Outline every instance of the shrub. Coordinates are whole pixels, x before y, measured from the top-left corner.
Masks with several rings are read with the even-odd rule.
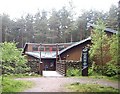
[[[89,77],[90,76],[94,74],[95,73],[94,69],[95,71],[95,64],[94,61],[90,67],[89,66],[88,73]]]
[[[92,75],[96,73],[102,75],[112,77],[117,75],[120,74],[120,70],[119,66],[111,62],[109,62],[104,65],[103,66],[99,65],[92,64],[92,67],[89,68],[89,75]]]
[[[2,69],[2,73],[5,74],[18,73],[22,73],[26,72],[29,68],[28,69],[26,63],[27,61],[24,56],[21,55],[21,51],[16,47],[16,43],[12,42],[3,42],[5,43],[0,43],[0,48],[2,53],[2,57],[0,61],[1,63],[2,61],[2,67],[1,65]]]
[[[118,69],[117,65],[111,63],[107,63],[105,66],[104,71],[104,75],[109,76],[109,77],[114,76],[118,74]]]
[[[69,68],[67,71],[67,76],[80,76],[81,74],[80,70],[79,69]]]

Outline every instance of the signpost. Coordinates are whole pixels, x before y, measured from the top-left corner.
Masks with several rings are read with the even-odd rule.
[[[83,47],[82,54],[82,76],[88,76],[88,52],[89,50],[86,46],[84,49]]]

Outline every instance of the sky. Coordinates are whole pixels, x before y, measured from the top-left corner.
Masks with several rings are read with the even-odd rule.
[[[48,11],[48,13],[51,9],[55,8],[57,10],[61,9],[63,7],[61,6],[68,5],[68,2],[71,0],[0,0],[0,14],[5,13],[9,15],[11,19],[17,18],[21,18],[19,17],[26,15],[28,13],[33,14],[33,15],[39,10],[43,10],[43,9]],[[108,11],[110,7],[112,4],[117,5],[119,0],[72,0],[73,4],[74,8],[75,6],[74,11],[78,14],[80,14],[80,11],[83,10],[88,10],[93,9],[103,11]]]

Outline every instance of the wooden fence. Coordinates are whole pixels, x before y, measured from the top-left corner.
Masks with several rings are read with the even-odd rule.
[[[71,68],[77,69],[81,69],[81,62],[79,61],[70,61],[60,60],[62,61],[58,61],[56,64],[56,71],[60,73],[61,75],[66,76],[67,70],[67,69],[73,67]]]
[[[60,73],[61,75],[66,76],[66,69],[67,71],[66,65],[64,61],[58,61],[56,64],[56,71]]]

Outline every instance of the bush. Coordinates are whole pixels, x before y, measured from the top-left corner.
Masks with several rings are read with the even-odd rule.
[[[67,76],[80,76],[81,74],[80,70],[79,69],[69,68],[67,71]]]
[[[118,65],[110,62],[106,63],[106,64],[102,66],[103,65],[98,65],[92,64],[92,67],[90,67],[88,72],[90,76],[91,75],[92,75],[96,73],[102,75],[110,77],[116,76],[116,75],[120,74],[120,69]]]
[[[89,76],[94,75],[95,71],[94,72],[95,68],[95,63],[93,62],[91,66],[90,66],[88,70],[88,74]]]
[[[1,53],[2,51],[2,57],[0,61],[1,63],[2,61],[2,67],[1,65],[2,69],[2,73],[4,74],[19,73],[23,73],[29,70],[29,69],[26,64],[27,60],[26,58],[25,60],[25,57],[21,55],[21,51],[16,47],[16,43],[12,42],[3,42],[5,43],[0,43]]]
[[[118,69],[117,65],[110,63],[108,63],[105,65],[104,72],[103,71],[104,75],[111,77],[117,75],[118,73]]]

